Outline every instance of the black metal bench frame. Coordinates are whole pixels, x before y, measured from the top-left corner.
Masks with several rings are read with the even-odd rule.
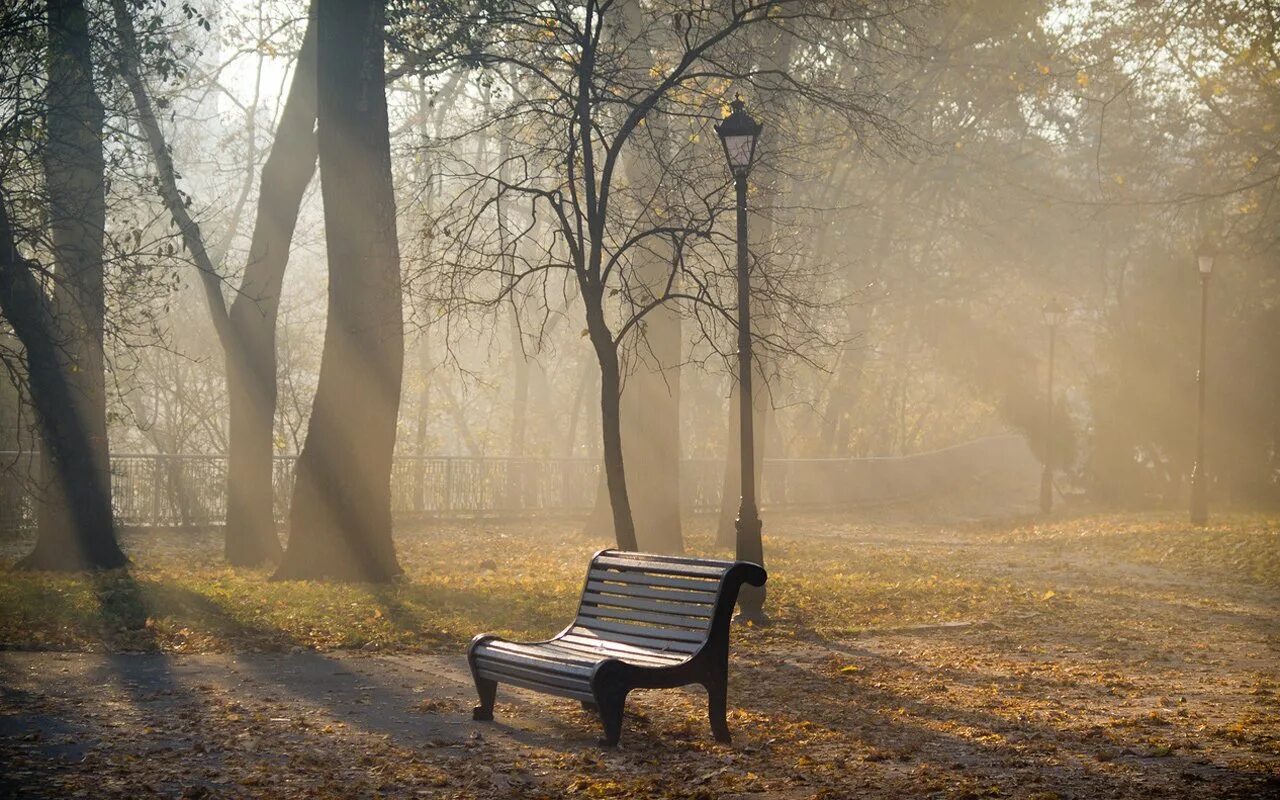
[[[525,643],[509,642],[491,634],[477,635],[468,648],[468,661],[480,700],[473,712],[474,720],[491,721],[499,682],[575,699],[599,714],[604,730],[603,744],[614,747],[620,738],[626,696],[633,688],[673,688],[700,683],[708,692],[708,714],[714,737],[723,743],[731,740],[726,718],[730,622],[741,585],[763,586],[768,576],[763,567],[754,563],[678,557],[602,549],[591,559],[575,621],[550,640]]]

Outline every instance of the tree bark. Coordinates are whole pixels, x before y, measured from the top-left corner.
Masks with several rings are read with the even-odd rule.
[[[383,35],[385,15],[384,0],[317,0],[318,142],[329,268],[328,318],[317,389],[305,442],[299,458],[291,508],[289,544],[274,578],[386,581],[401,573],[392,539],[390,480],[403,368],[404,345],[398,246],[389,149]]]
[[[631,505],[638,547],[644,551],[678,554],[683,552],[680,493],[680,375],[682,324],[680,313],[666,304],[653,310],[631,334],[621,396],[620,415],[622,448],[627,464],[627,492]],[[640,302],[664,295],[671,277],[673,250],[670,244],[654,238],[646,247],[635,247],[629,255],[632,275],[641,289]],[[626,37],[628,57],[641,79],[658,61],[654,51],[661,43],[642,33],[650,27],[638,0],[627,0],[621,6],[622,28],[614,34]],[[637,145],[630,151],[624,166],[631,191],[641,198],[653,197],[667,168],[661,162],[661,154]],[[661,142],[671,135],[657,118],[649,122],[654,142]],[[609,515],[603,509],[592,514],[588,524],[591,531],[609,524]],[[656,227],[661,221],[646,212],[645,224]],[[608,501],[608,492],[598,492],[598,503]]]
[[[260,194],[248,260],[239,291],[229,310],[233,338],[225,352],[230,419],[229,426],[225,555],[230,564],[248,566],[276,560],[282,553],[276,529],[273,482],[274,426],[277,398],[277,360],[275,340],[281,289],[302,200],[315,172],[317,158],[316,121],[316,35],[314,15],[308,25],[276,135],[262,172]]]
[[[589,305],[588,312],[589,323],[598,319],[598,323],[590,324],[601,372],[601,420],[604,473],[610,501],[615,538],[618,548],[629,551],[639,550],[624,468],[621,426],[621,388],[619,364],[616,348],[606,329],[602,340],[597,340],[596,327],[604,325],[602,313],[592,313]]]
[[[683,552],[680,493],[680,358],[682,322],[677,311],[663,306],[647,315],[643,340],[634,346],[637,362],[627,373],[621,398],[621,433],[623,450],[627,460],[628,494],[632,500],[638,546],[645,551],[678,554]],[[639,264],[635,272],[640,281],[665,281],[670,264]]]
[[[281,552],[275,529],[272,483],[273,430],[276,396],[275,325],[283,276],[301,202],[315,168],[315,33],[309,23],[276,138],[265,166],[249,259],[239,292],[229,311],[222,293],[222,279],[210,256],[199,227],[191,217],[178,186],[174,162],[142,79],[139,47],[130,10],[125,0],[112,0],[120,44],[121,71],[130,90],[159,175],[158,189],[196,263],[213,325],[224,353],[230,414],[227,481],[226,557],[232,565],[251,566],[277,559]]]
[[[41,433],[44,482],[35,548],[18,564],[22,568],[68,570],[123,567],[128,561],[118,546],[111,505],[103,347],[105,308],[103,246],[105,231],[105,192],[103,142],[104,110],[95,92],[87,13],[80,0],[51,0],[47,7],[48,53],[45,172],[55,269],[52,310],[28,262],[19,256],[8,214],[0,211],[4,311],[26,348],[31,393]]]

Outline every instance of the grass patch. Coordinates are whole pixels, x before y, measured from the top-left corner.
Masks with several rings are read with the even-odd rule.
[[[570,522],[477,523],[399,533],[397,542],[406,578],[391,585],[267,581],[270,572],[220,567],[221,540],[216,534],[130,533],[123,542],[134,563],[132,568],[90,576],[0,571],[0,646],[8,649],[213,651],[294,648],[404,650],[458,647],[482,630],[522,639],[551,636],[572,617],[588,556],[608,543],[586,538]],[[845,637],[866,629],[993,618],[1010,613],[1052,614],[1070,607],[1072,597],[1046,563],[1053,558],[1087,559],[1112,566],[1128,564],[1271,587],[1280,585],[1280,526],[1273,517],[1232,516],[1208,529],[1192,529],[1173,517],[1154,515],[1089,516],[1044,524],[1021,522],[950,528],[902,523],[854,524],[845,517],[810,515],[771,519],[768,526],[769,606],[777,624],[764,637]],[[688,539],[691,552],[716,554],[704,522],[693,525]],[[4,561],[7,568],[30,542],[6,542]]]

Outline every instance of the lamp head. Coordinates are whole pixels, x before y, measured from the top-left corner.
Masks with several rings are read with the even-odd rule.
[[[715,130],[722,142],[728,164],[732,173],[736,176],[745,176],[753,165],[756,147],[763,126],[747,113],[743,99],[738,95],[731,104],[731,113],[715,126]]]
[[[1042,307],[1042,312],[1046,323],[1051,327],[1056,327],[1063,322],[1068,314],[1068,309],[1064,306],[1054,297]]]
[[[1207,276],[1211,274],[1216,256],[1216,248],[1211,240],[1207,240],[1202,243],[1198,249],[1197,256],[1199,271],[1203,276]]]

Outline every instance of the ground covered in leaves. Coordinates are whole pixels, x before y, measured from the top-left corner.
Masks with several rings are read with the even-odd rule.
[[[1035,798],[1280,797],[1280,518],[1223,515],[1208,529],[1192,529],[1175,516],[1103,515],[938,524],[881,511],[869,515],[779,516],[766,521],[773,627],[734,631],[730,698],[733,745],[715,744],[706,728],[705,695],[698,689],[632,694],[621,749],[600,750],[595,720],[574,703],[502,687],[496,724],[471,723],[472,691],[461,649],[474,633],[487,630],[534,639],[552,634],[571,617],[586,560],[603,543],[584,538],[573,523],[458,523],[398,535],[407,579],[389,587],[266,582],[267,572],[223,569],[216,535],[130,534],[131,570],[87,578],[0,571],[0,648],[0,717],[0,797],[324,797]],[[31,543],[15,539],[0,544],[0,563],[11,563]],[[695,522],[691,550],[714,553],[709,534]]]

